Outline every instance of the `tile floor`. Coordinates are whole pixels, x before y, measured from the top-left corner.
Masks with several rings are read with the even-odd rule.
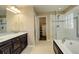
[[[27,49],[26,47],[22,53],[23,54],[54,54],[52,42],[42,41],[40,41],[40,42],[35,45],[37,46],[27,46]]]

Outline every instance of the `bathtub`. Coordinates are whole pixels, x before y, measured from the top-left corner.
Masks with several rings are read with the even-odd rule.
[[[62,40],[54,40],[55,42],[64,54],[79,54],[79,40],[65,40],[64,44],[63,42],[62,44]]]

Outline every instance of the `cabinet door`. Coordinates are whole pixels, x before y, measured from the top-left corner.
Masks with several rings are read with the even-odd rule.
[[[26,44],[26,38],[23,36],[20,37],[21,43],[21,48],[25,48]]]
[[[0,47],[0,54],[11,54],[12,52],[12,47],[11,43],[7,43],[7,44]]]
[[[15,37],[17,38],[12,39],[13,46],[13,50],[15,50],[19,48],[20,46],[20,41],[19,37]]]
[[[20,38],[21,45],[22,51],[27,45],[27,35],[25,34],[23,35],[21,35]]]

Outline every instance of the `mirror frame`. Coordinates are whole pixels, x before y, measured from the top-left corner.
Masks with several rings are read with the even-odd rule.
[[[79,28],[78,24],[79,26],[79,21],[78,16],[75,17],[76,23],[76,34],[78,38],[79,36]]]

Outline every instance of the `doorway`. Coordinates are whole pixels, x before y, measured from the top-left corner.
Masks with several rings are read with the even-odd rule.
[[[40,29],[40,39],[38,40],[46,40],[46,17],[39,17],[39,23],[40,27],[39,25]]]

